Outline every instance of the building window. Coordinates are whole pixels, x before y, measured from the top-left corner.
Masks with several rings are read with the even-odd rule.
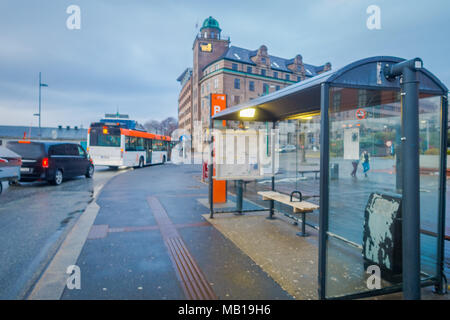
[[[204,94],[204,85],[201,85],[201,94]]]
[[[276,91],[280,90],[280,86],[278,84],[276,87]]]
[[[286,74],[285,77],[286,80],[290,80],[290,75],[288,74]]]
[[[214,79],[214,88],[217,89],[218,87],[218,78]]]
[[[252,67],[251,66],[247,66],[247,73],[252,73]]]
[[[240,103],[240,96],[236,95],[235,97],[234,95],[234,104],[236,105]]]
[[[204,32],[204,38],[207,38],[207,32]]]
[[[255,88],[254,81],[249,81],[249,91],[255,91]]]
[[[232,69],[236,71],[238,70],[238,64],[234,63],[232,63]]]
[[[341,92],[335,92],[333,96],[333,110],[334,112],[338,112],[340,110],[341,98]]]
[[[261,60],[261,62],[265,64],[266,62],[266,58],[262,57]]]
[[[278,78],[278,72],[273,71],[275,72],[273,72],[273,77],[276,78]]]
[[[263,85],[263,95],[268,94],[269,92],[269,85],[265,83]]]
[[[297,81],[301,82],[299,81],[301,81],[301,77],[299,76],[297,76]]]
[[[214,38],[215,36],[214,32],[211,32],[211,38],[215,39]]]
[[[209,93],[210,91],[209,81],[206,85],[206,93]]]
[[[236,78],[234,81],[234,88],[236,89],[240,89],[240,79]]]
[[[265,69],[261,69],[261,74],[262,76],[266,76],[266,70]]]

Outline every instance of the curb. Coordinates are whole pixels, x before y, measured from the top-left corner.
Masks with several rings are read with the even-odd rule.
[[[83,248],[91,228],[100,209],[96,201],[106,183],[94,188],[93,194],[93,198],[67,236],[44,272],[35,285],[26,300],[59,300],[61,297],[65,288],[69,274],[66,273],[68,267],[76,264],[78,258]],[[125,170],[119,174],[131,171]],[[118,175],[114,175],[108,182],[113,178]]]

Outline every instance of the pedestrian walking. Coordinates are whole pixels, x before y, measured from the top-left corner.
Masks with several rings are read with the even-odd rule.
[[[363,170],[365,177],[368,177],[367,173],[370,169],[370,156],[367,150],[364,150],[361,156],[362,166],[363,166]]]
[[[352,161],[353,171],[352,170],[351,175],[352,177],[356,177],[357,170],[359,162],[359,160],[354,160]]]

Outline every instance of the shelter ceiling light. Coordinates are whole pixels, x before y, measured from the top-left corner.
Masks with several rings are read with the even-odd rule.
[[[255,108],[246,108],[248,109],[244,109],[239,112],[239,116],[242,118],[253,118],[255,115]]]

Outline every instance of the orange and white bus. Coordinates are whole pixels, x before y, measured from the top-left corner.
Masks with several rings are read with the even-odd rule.
[[[169,159],[171,142],[170,137],[166,136],[149,133],[144,131],[126,128],[122,123],[113,124],[108,124],[101,122],[96,123],[92,123],[88,131],[87,146],[87,150],[93,161],[94,165],[99,166],[108,166],[113,168],[124,167],[141,167],[152,164],[163,164]]]

